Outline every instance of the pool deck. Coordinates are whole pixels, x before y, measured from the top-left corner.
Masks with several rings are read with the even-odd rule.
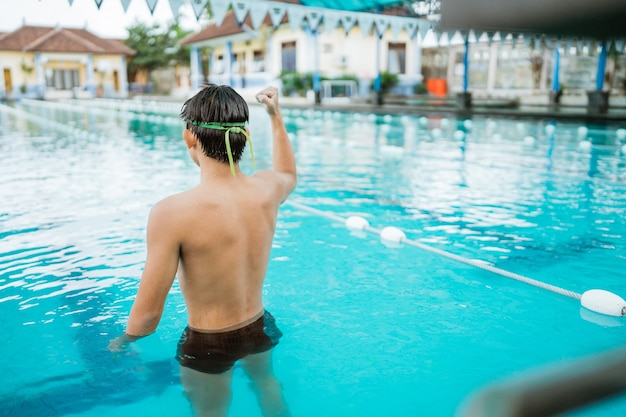
[[[626,123],[626,96],[611,96],[609,108],[607,114],[594,114],[589,112],[587,108],[587,98],[578,96],[566,97],[562,100],[562,104],[555,107],[549,105],[546,98],[532,96],[516,101],[504,98],[474,99],[471,109],[458,109],[453,98],[422,97],[418,98],[395,98],[384,101],[382,105],[377,105],[362,101],[347,101],[323,102],[317,105],[303,98],[281,97],[281,105],[286,108],[313,109],[336,111],[360,112],[380,114],[434,115],[464,117],[470,117],[474,115],[497,117],[581,121],[592,123]]]
[[[363,100],[338,99],[334,100],[323,100],[321,104],[316,104],[311,100],[301,97],[288,97],[284,96],[280,98],[281,107],[295,109],[311,109],[342,112],[443,117],[469,117],[476,115],[487,117],[500,117],[520,119],[538,119],[552,121],[571,121],[591,123],[626,125],[626,95],[612,94],[609,99],[609,108],[606,114],[591,114],[587,107],[587,97],[582,95],[563,95],[560,106],[549,106],[547,93],[516,97],[484,98],[474,97],[471,109],[457,109],[455,97],[416,96],[412,97],[397,96],[393,97],[385,97],[383,104],[379,105]],[[133,96],[133,100],[147,100],[184,102],[187,97],[145,95],[147,96]],[[236,89],[249,104],[254,105],[258,104],[255,98],[258,89]]]

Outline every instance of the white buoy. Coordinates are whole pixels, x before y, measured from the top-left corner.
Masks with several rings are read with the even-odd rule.
[[[456,130],[453,135],[454,139],[458,140],[462,140],[465,136],[465,132],[464,132],[460,130]]]
[[[440,127],[443,129],[447,128],[449,125],[449,119],[445,118],[441,118],[439,122],[440,122]]]
[[[548,124],[547,126],[546,124],[545,130],[546,134],[551,135],[555,130],[555,126],[552,124]]]
[[[608,291],[599,289],[592,289],[583,293],[580,301],[582,306],[592,311],[602,314],[613,316],[622,316],[626,315],[626,301],[617,295]]]
[[[385,115],[383,118],[383,120],[387,123],[391,122],[393,119],[391,115]]]
[[[401,230],[393,226],[389,226],[382,229],[380,233],[380,236],[383,241],[394,243],[398,243],[406,238],[405,233]]]
[[[353,230],[363,230],[368,227],[369,227],[369,222],[364,218],[360,216],[351,216],[346,219],[346,220],[345,224],[348,229]]]
[[[621,129],[617,129],[616,133],[618,138],[621,139],[625,139],[626,137],[626,129],[620,128]]]
[[[579,149],[586,151],[588,151],[592,148],[592,144],[590,141],[586,140],[581,140],[583,141],[579,142]]]
[[[622,146],[621,149],[622,154],[626,155],[626,144]]]
[[[473,123],[472,120],[466,119],[468,120],[464,120],[463,124],[466,129],[471,129],[473,127]]]
[[[442,130],[439,128],[433,128],[431,132],[431,134],[433,138],[437,138],[441,137],[442,133]]]
[[[578,136],[581,137],[586,137],[588,133],[588,128],[584,126],[580,126],[577,130]]]
[[[532,136],[528,136],[524,137],[523,141],[525,145],[533,145],[535,142],[535,138]]]
[[[422,116],[418,120],[419,125],[423,127],[426,127],[428,124],[428,120],[427,118]]]

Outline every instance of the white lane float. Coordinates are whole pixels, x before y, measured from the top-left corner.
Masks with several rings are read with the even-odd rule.
[[[406,238],[405,233],[401,230],[393,226],[389,226],[382,229],[380,233],[380,236],[383,241],[389,243],[399,243]]]
[[[600,289],[592,289],[583,293],[580,301],[582,306],[587,309],[601,314],[613,316],[622,316],[626,315],[626,302],[624,299],[617,295],[608,291]]]
[[[369,222],[364,218],[360,216],[351,216],[346,219],[345,224],[345,225],[348,229],[357,231],[361,231],[368,227],[369,227]]]

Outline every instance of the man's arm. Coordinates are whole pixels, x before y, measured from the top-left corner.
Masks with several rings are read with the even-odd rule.
[[[122,350],[128,343],[150,334],[155,331],[160,320],[167,295],[173,283],[178,266],[180,246],[176,238],[176,234],[172,226],[172,221],[176,218],[166,204],[160,202],[152,208],[149,218],[147,229],[147,256],[138,291],[130,313],[125,333],[110,343],[109,350]]]
[[[295,156],[287,133],[283,121],[278,102],[278,89],[274,87],[268,87],[256,95],[257,100],[264,105],[270,118],[273,137],[273,170],[278,176],[282,190],[281,197],[281,202],[285,200],[291,192],[295,189],[297,176],[296,175],[296,167]]]

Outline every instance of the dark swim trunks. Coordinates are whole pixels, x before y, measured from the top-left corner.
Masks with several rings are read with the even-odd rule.
[[[234,330],[215,332],[204,332],[187,327],[183,332],[178,343],[176,358],[182,366],[206,373],[217,374],[230,370],[236,361],[250,354],[259,353],[269,350],[277,345],[282,333],[277,327],[274,318],[268,311],[264,311],[260,317],[248,325]]]

